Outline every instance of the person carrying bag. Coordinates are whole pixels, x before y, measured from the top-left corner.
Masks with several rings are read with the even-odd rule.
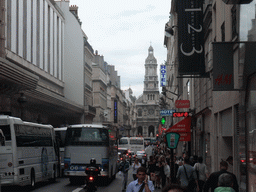
[[[191,177],[188,177],[186,169],[184,165],[183,165],[186,177],[189,183],[188,182],[188,186],[187,186],[185,191],[188,192],[194,192],[199,191],[199,187],[196,179],[193,178],[193,173],[189,176]]]
[[[194,168],[189,164],[190,162],[188,157],[185,157],[184,160],[184,164],[183,166],[179,166],[178,171],[176,177],[179,182],[180,180],[180,186],[186,189],[185,192],[195,192],[193,191],[199,190],[198,184],[196,178],[196,176]],[[191,186],[194,182],[189,180],[193,180],[196,182],[196,186],[197,188],[198,189],[194,190],[195,187]]]

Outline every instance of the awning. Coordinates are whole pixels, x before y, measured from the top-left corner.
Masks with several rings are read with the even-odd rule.
[[[171,127],[165,131],[165,133],[172,132],[179,132],[177,133],[184,132],[190,132],[191,130],[191,116],[189,116],[185,118]]]

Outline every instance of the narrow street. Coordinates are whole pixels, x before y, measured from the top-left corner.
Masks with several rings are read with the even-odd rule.
[[[58,178],[56,182],[54,183],[44,182],[37,184],[36,189],[32,190],[28,190],[28,186],[22,187],[16,187],[18,186],[12,187],[2,187],[2,189],[0,192],[81,192],[85,191],[84,189],[84,185],[80,184],[76,185],[71,185],[68,178]],[[116,179],[111,182],[108,186],[99,186],[97,192],[113,192],[113,191],[117,192],[121,192],[122,177],[118,174],[116,174]],[[133,181],[132,175],[132,171],[130,168],[129,173],[128,182],[129,184],[132,180]],[[159,192],[162,190],[160,189],[156,189],[155,192]]]

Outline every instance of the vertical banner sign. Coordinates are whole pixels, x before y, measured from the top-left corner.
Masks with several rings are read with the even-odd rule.
[[[160,65],[160,83],[161,87],[166,86],[166,66],[164,65]]]
[[[234,88],[234,78],[233,59],[233,44],[213,43],[213,91],[232,91]]]
[[[114,123],[117,123],[117,117],[118,113],[117,104],[117,100],[114,100]]]
[[[205,74],[204,46],[203,22],[203,0],[179,0],[177,2],[178,24],[178,45],[179,67],[178,72],[179,76],[194,75],[199,75]]]

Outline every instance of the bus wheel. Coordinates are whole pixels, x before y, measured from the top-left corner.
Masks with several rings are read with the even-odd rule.
[[[35,173],[33,169],[31,171],[31,182],[30,187],[33,189],[35,186]]]

